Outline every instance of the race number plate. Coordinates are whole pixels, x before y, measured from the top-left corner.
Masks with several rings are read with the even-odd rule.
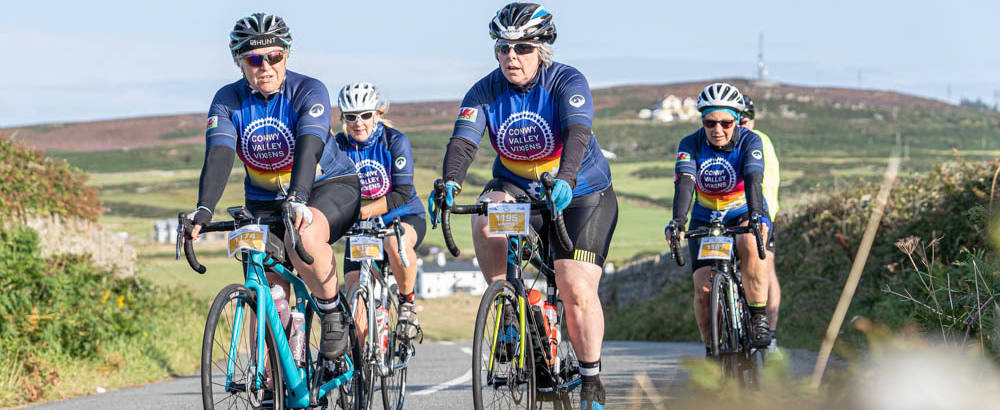
[[[228,256],[231,258],[242,249],[249,249],[262,251],[266,251],[267,236],[269,232],[267,225],[247,225],[229,233],[228,238]]]
[[[350,248],[350,254],[349,258],[351,261],[376,260],[383,260],[383,245],[380,239],[362,236],[352,236],[349,238]]]
[[[731,256],[733,242],[733,238],[729,237],[706,237],[700,239],[700,247],[698,255],[698,260],[728,260]]]
[[[522,203],[490,203],[488,207],[489,233],[494,234],[517,235],[526,235],[528,232],[528,224],[530,213],[530,204]]]

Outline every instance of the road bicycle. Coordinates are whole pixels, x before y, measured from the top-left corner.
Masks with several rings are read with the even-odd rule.
[[[338,400],[343,408],[344,397],[337,397],[338,388],[350,380],[354,373],[354,366],[348,354],[330,362],[319,353],[321,313],[303,281],[294,273],[286,257],[284,242],[272,231],[283,224],[294,249],[302,260],[311,265],[313,259],[304,249],[290,218],[291,212],[286,203],[282,217],[255,217],[243,207],[232,207],[227,210],[233,221],[209,222],[202,227],[202,233],[228,231],[229,257],[237,256],[242,263],[245,283],[225,286],[215,298],[208,313],[202,344],[201,379],[203,405],[205,409],[226,408],[334,408]],[[295,292],[295,301],[289,316],[302,312],[302,324],[290,319],[290,333],[304,339],[301,350],[293,350],[273,298],[265,271],[279,274],[290,282]],[[202,275],[208,270],[198,262],[191,240],[184,240],[191,234],[192,222],[182,213],[178,215],[177,258],[183,252],[191,268]],[[356,345],[351,330],[349,344]]]
[[[348,301],[356,327],[367,335],[352,353],[359,369],[359,373],[352,382],[341,386],[342,397],[353,397],[358,404],[355,408],[368,410],[374,404],[376,388],[381,390],[381,398],[384,409],[400,409],[404,406],[408,361],[416,354],[411,340],[401,340],[396,333],[399,306],[397,285],[387,280],[391,274],[390,268],[385,262],[382,239],[387,236],[396,236],[398,254],[404,267],[411,265],[406,255],[403,239],[404,232],[398,217],[393,221],[392,228],[385,228],[378,217],[357,222],[345,235],[349,238],[349,259],[360,262],[359,279],[347,293]]]
[[[759,387],[759,373],[764,364],[766,349],[752,347],[751,343],[750,314],[738,261],[738,255],[733,250],[736,235],[753,233],[756,239],[758,255],[761,260],[765,258],[764,245],[758,220],[746,226],[725,226],[720,219],[715,219],[710,225],[697,228],[684,234],[688,240],[701,238],[700,247],[697,254],[698,260],[711,260],[711,286],[709,304],[711,333],[710,350],[711,357],[720,362],[724,376],[737,380],[746,388],[755,389]],[[679,235],[677,229],[671,229],[671,250],[678,266],[684,266],[685,262],[683,254],[679,251]]]
[[[566,332],[564,325],[564,307],[556,287],[550,231],[562,249],[572,249],[573,245],[564,226],[561,212],[552,212],[551,191],[555,182],[552,174],[544,173],[541,178],[545,200],[533,201],[526,197],[516,198],[516,203],[497,203],[481,202],[475,205],[444,206],[444,183],[439,180],[435,182],[434,200],[447,247],[453,256],[458,257],[460,252],[453,239],[450,224],[450,214],[486,215],[489,219],[490,233],[508,235],[506,278],[492,283],[484,293],[477,314],[474,335],[472,370],[474,409],[495,408],[516,408],[539,409],[547,404],[556,409],[571,409],[579,403],[577,388],[582,382],[579,372],[579,363],[571,344],[561,338]],[[544,303],[530,304],[529,290],[544,276],[546,286]],[[541,235],[530,227],[530,211],[539,211],[548,223],[544,224]],[[531,288],[525,285],[525,270],[530,264],[538,273]],[[437,227],[437,215],[432,215],[432,228]]]

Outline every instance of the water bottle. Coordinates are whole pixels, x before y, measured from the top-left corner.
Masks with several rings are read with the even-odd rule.
[[[288,300],[288,298],[283,289],[280,285],[275,285],[271,287],[271,293],[277,313],[278,312],[283,329],[288,329],[290,310]]]
[[[305,362],[305,331],[304,327],[305,317],[303,313],[298,311],[292,311],[290,315],[291,317],[291,326],[289,346],[294,360],[297,367],[302,367]]]
[[[387,352],[388,348],[388,310],[384,307],[380,306],[376,312],[376,316],[380,350],[383,355]]]
[[[558,347],[561,339],[560,330],[558,324],[558,316],[556,307],[546,301],[542,307],[542,311],[545,317],[545,322],[547,333],[549,339],[550,359],[549,364],[555,367],[558,373]]]

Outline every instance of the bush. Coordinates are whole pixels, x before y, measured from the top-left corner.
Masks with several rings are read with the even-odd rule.
[[[910,289],[920,278],[906,273],[907,266],[913,265],[895,244],[913,236],[933,238],[934,248],[928,259],[934,266],[958,269],[973,256],[984,266],[996,261],[996,253],[988,247],[987,230],[992,176],[1000,161],[989,163],[968,163],[960,160],[937,167],[931,173],[899,179],[893,189],[858,288],[847,317],[864,316],[893,327],[915,322],[927,329],[930,322],[910,301],[885,294],[886,289]],[[817,347],[835,306],[871,211],[872,200],[879,187],[873,183],[860,183],[857,188],[839,193],[804,208],[790,218],[778,222],[776,231],[778,244],[777,270],[782,284],[782,305],[780,326],[783,341],[810,348]],[[973,273],[967,270],[952,277],[952,285],[957,286],[959,282],[974,286]],[[1000,287],[995,275],[985,275],[986,283],[992,290]],[[847,341],[863,343],[861,335],[850,331]],[[950,273],[943,269],[935,273],[946,276]]]
[[[41,214],[51,213],[81,217],[95,222],[101,211],[101,204],[97,197],[96,190],[85,185],[87,174],[78,168],[69,165],[64,161],[44,157],[42,153],[19,145],[5,138],[0,138],[0,180],[4,181],[0,188],[0,219],[31,210]]]

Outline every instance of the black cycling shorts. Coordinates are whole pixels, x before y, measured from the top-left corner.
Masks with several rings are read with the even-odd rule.
[[[692,271],[696,270],[702,267],[711,266],[714,260],[705,260],[699,261],[697,258],[700,246],[701,238],[688,239],[689,259],[692,263]],[[774,234],[775,230],[773,221],[769,224],[768,236],[765,242],[765,249],[773,253],[775,252],[774,243]],[[704,226],[710,226],[710,223],[692,220],[689,225],[689,231]],[[748,220],[749,216],[743,216],[732,221],[726,226],[737,226]],[[758,255],[753,256],[758,258]]]
[[[414,250],[421,244],[426,232],[426,219],[416,214],[400,216],[400,221],[413,227],[417,235],[417,240],[414,246]],[[360,270],[361,263],[357,261],[353,261],[349,260],[350,245],[349,240],[345,239],[345,254],[343,260],[343,272],[345,273],[357,270]],[[391,223],[388,227],[392,227]],[[411,263],[415,263],[415,261],[411,261]],[[395,240],[393,237],[391,240]],[[382,260],[387,261],[387,259]]]
[[[313,186],[307,205],[321,211],[328,221],[330,232],[329,243],[331,244],[338,240],[355,222],[360,214],[360,182],[357,175],[347,175],[322,181]],[[246,199],[246,207],[255,216],[262,217],[280,215],[283,200],[265,201]],[[284,236],[284,227],[280,225],[272,229],[279,235]]]
[[[563,212],[564,223],[569,237],[573,242],[574,249],[567,251],[558,246],[553,232],[548,232],[548,226],[544,222],[550,219],[549,210],[536,210],[531,213],[531,226],[547,243],[552,244],[555,251],[555,259],[571,259],[590,263],[603,267],[618,218],[618,210],[617,199],[612,187],[608,186],[604,191],[574,198]],[[514,197],[528,197],[527,192],[508,180],[496,178],[488,183],[480,195],[501,190]]]

